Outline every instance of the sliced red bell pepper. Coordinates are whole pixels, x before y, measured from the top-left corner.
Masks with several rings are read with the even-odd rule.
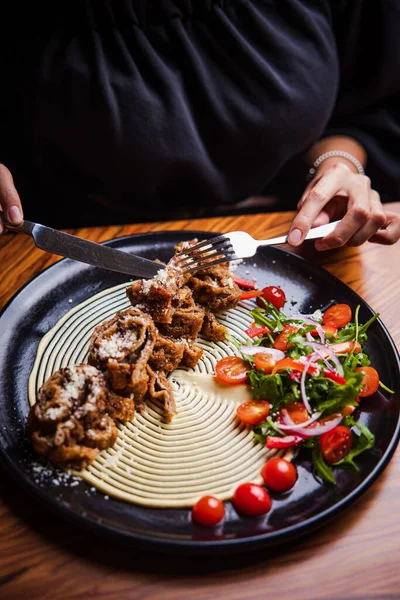
[[[284,437],[274,436],[268,436],[266,442],[266,448],[285,448],[297,445],[305,439],[297,435],[289,435]]]
[[[240,287],[251,290],[251,289],[255,289],[255,281],[253,280],[245,279],[236,275],[233,275],[233,279],[236,284]]]
[[[261,295],[262,295],[262,290],[247,290],[249,291],[245,291],[241,292],[240,299],[241,300],[243,300],[257,297]]]
[[[323,376],[330,379],[335,382],[339,384],[343,385],[346,383],[346,379],[335,372],[331,371],[328,369],[324,369]]]
[[[271,333],[270,329],[266,326],[262,326],[258,327],[254,325],[252,325],[244,331],[251,338],[252,338],[266,334],[270,334]]]

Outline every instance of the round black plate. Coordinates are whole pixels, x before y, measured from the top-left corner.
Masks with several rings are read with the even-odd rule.
[[[63,483],[48,471],[41,472],[24,434],[24,427],[28,410],[27,383],[40,339],[69,310],[100,291],[126,281],[126,276],[63,259],[43,272],[22,289],[8,304],[0,315],[0,415],[0,454],[2,461],[21,486],[42,502],[44,510],[48,507],[77,525],[113,540],[149,549],[209,554],[248,550],[274,545],[309,533],[323,525],[352,503],[376,480],[388,463],[399,441],[400,429],[399,419],[400,385],[399,355],[390,335],[379,318],[370,327],[366,349],[383,382],[396,393],[392,395],[378,391],[373,397],[364,399],[359,417],[376,435],[376,446],[359,457],[360,472],[337,472],[337,486],[320,483],[313,477],[309,456],[301,453],[296,461],[299,477],[295,487],[287,494],[273,495],[273,508],[265,517],[256,519],[239,517],[228,502],[224,523],[211,531],[192,524],[190,510],[145,508],[107,497],[83,481],[72,487],[68,479]],[[253,258],[239,265],[236,274],[256,279],[259,287],[271,284],[282,286],[288,299],[285,311],[310,313],[335,301],[348,303],[354,308],[360,304],[360,322],[364,323],[374,314],[371,308],[353,291],[339,280],[318,266],[279,248],[270,247],[262,250]],[[109,241],[107,245],[152,259],[169,260],[175,244],[192,237],[207,238],[208,233],[181,231],[130,236]]]

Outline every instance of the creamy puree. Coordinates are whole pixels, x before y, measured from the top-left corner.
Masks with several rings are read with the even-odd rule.
[[[173,386],[174,390],[180,386],[188,386],[193,388],[203,396],[211,398],[221,399],[234,402],[239,404],[253,399],[249,386],[244,384],[232,385],[226,385],[219,383],[213,374],[205,373],[198,373],[176,369],[171,375],[169,379]]]
[[[259,473],[267,457],[277,454],[276,450],[270,450],[254,442],[252,429],[243,425],[236,416],[236,407],[252,397],[246,385],[227,386],[218,383],[214,376],[216,362],[224,356],[237,353],[234,346],[227,341],[212,343],[201,339],[197,341],[203,349],[203,357],[193,371],[178,369],[169,375],[178,411],[171,423],[164,423],[162,406],[149,402],[142,413],[137,413],[132,421],[118,424],[119,435],[114,447],[101,452],[89,469],[74,473],[108,496],[148,507],[191,507],[202,495],[210,494],[229,501],[237,485],[247,481],[262,483]],[[94,327],[117,311],[127,307],[124,284],[101,292],[70,310],[59,321],[41,340],[29,381],[29,403],[35,404],[36,393],[42,383],[60,367],[86,362],[89,339]],[[250,324],[251,318],[246,308],[239,306],[218,317],[231,333],[241,340],[245,328]],[[286,452],[285,456],[290,459],[292,453]]]

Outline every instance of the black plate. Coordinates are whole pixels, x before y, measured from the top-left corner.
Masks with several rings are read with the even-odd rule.
[[[0,315],[0,415],[0,456],[4,464],[22,487],[58,514],[76,524],[115,541],[146,548],[189,553],[223,553],[267,547],[312,532],[329,521],[363,494],[384,470],[394,452],[399,440],[400,430],[399,418],[400,384],[399,354],[384,324],[378,318],[370,328],[366,349],[383,382],[397,393],[391,395],[378,391],[374,396],[363,400],[360,418],[376,435],[376,446],[359,458],[360,473],[338,471],[336,486],[318,483],[312,474],[309,456],[301,454],[296,461],[299,477],[295,487],[287,494],[273,495],[273,508],[265,517],[257,519],[238,517],[228,501],[226,518],[221,526],[211,531],[192,524],[189,510],[145,508],[105,496],[82,481],[71,487],[69,479],[58,485],[50,470],[38,471],[37,462],[23,433],[28,410],[27,383],[40,339],[72,307],[103,290],[126,281],[125,276],[64,259],[44,271],[21,290],[8,304]],[[309,313],[334,301],[348,303],[354,308],[360,303],[360,322],[365,322],[375,313],[355,292],[325,270],[295,255],[278,248],[264,248],[256,257],[238,265],[237,274],[257,280],[259,287],[270,284],[282,286],[288,298],[285,311]],[[195,236],[203,240],[209,233],[182,231],[130,236],[109,241],[107,245],[153,259],[169,260],[175,244]]]

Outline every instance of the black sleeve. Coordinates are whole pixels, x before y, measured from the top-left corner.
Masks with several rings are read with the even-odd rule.
[[[359,141],[365,148],[368,154],[367,175],[371,178],[373,187],[381,194],[382,201],[400,201],[400,2],[396,0],[332,0],[333,26],[337,43],[341,74],[337,100],[332,117],[323,136],[332,135],[347,135]]]

